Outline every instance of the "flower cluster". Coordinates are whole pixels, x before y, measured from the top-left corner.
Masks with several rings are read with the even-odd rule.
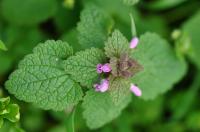
[[[94,84],[94,87],[97,92],[106,92],[109,88],[109,80],[107,79],[102,79],[100,83],[101,84]],[[102,73],[108,73],[112,71],[111,66],[107,63],[105,64],[97,64],[96,69],[97,73],[101,74]],[[137,96],[141,96],[142,94],[142,90],[141,92],[140,88],[133,84],[131,84],[130,89],[130,91],[134,93]],[[131,40],[130,44],[130,48],[132,49],[136,48],[139,42],[139,39],[136,37],[135,37]]]
[[[107,62],[106,64],[102,65],[104,64],[98,64],[96,68],[98,74],[99,73],[103,73],[101,72],[108,73],[111,71],[111,68],[109,64]]]

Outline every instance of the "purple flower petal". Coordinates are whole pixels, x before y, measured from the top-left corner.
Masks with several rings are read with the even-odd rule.
[[[102,71],[105,72],[110,72],[111,70],[111,68],[109,64],[107,63],[102,66]]]
[[[100,92],[104,92],[108,90],[109,85],[109,81],[107,79],[103,79],[100,84],[94,84],[95,91]]]
[[[98,91],[96,92],[100,91],[100,85],[98,84],[94,84],[95,91]]]
[[[102,73],[102,66],[104,65],[100,64],[97,64],[96,69],[97,73]]]
[[[104,92],[108,90],[109,85],[109,81],[107,79],[103,79],[101,82],[100,87],[100,92]]]
[[[139,43],[139,39],[136,37],[132,38],[132,39],[130,43],[130,48],[132,49],[136,48],[136,47],[138,44]]]
[[[131,84],[131,86],[130,90],[137,96],[141,96],[142,94],[142,93],[141,89],[136,86],[137,85]]]

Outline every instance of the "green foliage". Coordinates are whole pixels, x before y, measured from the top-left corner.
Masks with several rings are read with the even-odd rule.
[[[77,29],[79,33],[79,41],[80,45],[84,48],[96,47],[101,48],[104,46],[104,42],[106,39],[108,35],[112,25],[111,20],[104,12],[97,7],[95,6],[93,6],[89,5],[91,6],[86,6],[86,7],[82,12],[80,18],[81,20],[78,25]]]
[[[97,129],[101,132],[131,132],[138,131],[159,132],[170,131],[174,132],[193,131],[200,131],[199,124],[199,103],[198,101],[200,84],[199,79],[200,74],[199,71],[200,64],[199,59],[199,27],[200,23],[199,14],[199,0],[185,1],[187,0],[157,0],[153,1],[139,0],[36,0],[0,0],[0,38],[8,50],[4,51],[0,50],[0,96],[3,97],[11,94],[15,96],[14,100],[20,105],[21,122],[11,122],[19,119],[15,117],[19,110],[18,106],[9,102],[9,98],[4,98],[0,99],[0,124],[4,123],[0,132],[24,132],[20,127],[29,132],[42,131],[52,132],[81,131],[86,132],[92,129]],[[108,79],[109,83],[108,91],[103,93],[95,91],[94,84],[100,83],[102,79]],[[98,74],[95,67],[100,63],[102,64],[109,63],[112,69],[112,72]],[[130,89],[131,84],[137,85],[143,94],[139,97],[134,95]],[[134,49],[129,48],[130,41],[134,37],[139,37],[139,45]],[[17,69],[12,73],[8,80],[8,75],[17,67]],[[23,60],[16,66],[25,54],[26,55]],[[41,44],[45,40],[54,39],[52,40]],[[0,41],[0,48],[5,48]],[[132,103],[128,104],[131,100],[131,95],[133,95]],[[173,41],[169,38],[172,32]],[[59,39],[67,42],[57,41],[52,41]],[[76,113],[72,113],[72,109],[76,109]],[[5,84],[7,88],[1,88]],[[179,27],[183,25],[180,29],[174,29]],[[192,14],[197,11],[196,15]],[[122,110],[127,106],[126,110]]]
[[[61,35],[61,40],[66,41],[73,47],[74,51],[75,52],[80,51],[82,49],[81,46],[78,41],[77,34],[78,36],[78,31],[74,29],[73,30],[69,30],[71,31],[65,33],[65,35],[64,33],[62,37]]]
[[[121,103],[117,105],[115,105],[109,95],[109,93],[99,93],[92,90],[91,90],[87,92],[85,98],[84,96],[83,107],[84,109],[83,116],[86,120],[87,125],[92,129],[95,129],[100,127],[111,121],[120,115],[121,111],[127,106],[130,101],[130,96],[126,96],[122,102],[121,100]]]
[[[140,1],[138,0],[123,0],[123,2],[127,5],[133,5],[137,3],[138,2]]]
[[[115,105],[122,104],[125,98],[127,98],[127,96],[130,96],[130,84],[129,80],[122,78],[115,78],[111,80],[110,79],[109,93],[113,102]]]
[[[56,7],[57,3],[56,0],[3,0],[2,3],[2,12],[3,16],[8,22],[19,25],[34,25],[42,22],[46,20],[54,15],[56,11]]]
[[[188,128],[190,128],[190,130],[196,131],[200,130],[200,125],[199,127],[200,121],[200,112],[198,111],[193,111],[186,120],[186,125],[187,123]]]
[[[8,98],[0,98],[0,128],[2,127],[4,119],[7,119],[12,122],[16,122],[19,121],[20,115],[19,110],[19,106],[16,104],[11,104],[10,101],[10,97],[6,97]]]
[[[188,51],[188,53],[193,62],[198,66],[199,69],[200,67],[200,53],[199,55],[200,48],[199,41],[200,43],[200,38],[199,36],[200,32],[199,28],[196,28],[199,26],[200,18],[200,11],[198,11],[197,14],[196,14],[189,20],[183,25],[183,32],[188,36],[186,36],[189,41],[192,51]]]
[[[160,0],[158,1],[154,1],[150,3],[152,4],[149,4],[149,8],[156,10],[162,10],[174,7],[187,1],[188,0]]]
[[[133,98],[134,102],[133,100],[131,104],[132,110],[132,114],[130,115],[128,115],[128,117],[132,116],[132,120],[134,124],[141,125],[145,125],[154,124],[155,122],[159,122],[159,119],[162,114],[163,110],[163,106],[164,100],[163,96],[160,96],[153,100],[149,100],[147,101],[139,99],[135,97]]]
[[[27,54],[31,52],[33,47],[35,47],[37,43],[38,43],[45,38],[43,34],[36,28],[25,28],[13,26],[8,26],[5,31],[3,30],[2,32],[4,36],[4,41],[6,45],[9,50],[5,52],[1,51],[0,52],[0,62],[5,62],[1,64],[0,71],[0,75],[2,75],[9,71],[11,68],[13,63],[14,63],[20,59],[26,54]]]
[[[141,88],[142,92],[143,95],[140,97],[146,100],[149,99],[153,99],[160,94],[165,92],[172,88],[174,84],[178,82],[184,75],[186,72],[187,67],[184,61],[178,59],[173,51],[169,45],[165,40],[161,38],[157,35],[152,33],[146,33],[140,37],[140,41],[138,46],[132,53],[132,57],[136,59],[143,66],[143,70],[137,74],[132,78],[132,82],[136,84]]]
[[[107,42],[105,44],[105,54],[108,55],[106,56],[110,58],[115,57],[119,58],[121,54],[122,55],[124,53],[129,53],[130,49],[129,48],[129,43],[125,37],[124,37],[120,31],[116,30],[112,33],[112,36],[108,38]]]
[[[2,41],[1,39],[0,41],[0,50],[2,50],[6,51],[7,49],[5,45]]]
[[[88,50],[78,52],[75,56],[72,56],[70,57],[64,62],[65,72],[71,75],[72,75],[72,77],[75,81],[80,82],[82,86],[85,86],[89,88],[89,87],[93,86],[94,82],[98,81],[99,76],[97,72],[96,71],[96,66],[97,64],[105,62],[105,56],[103,52],[99,49],[95,48],[90,48],[92,49],[86,49]]]
[[[14,124],[10,122],[6,121],[5,121],[3,126],[2,127],[1,129],[0,127],[0,131],[3,132],[26,132],[24,130],[20,128],[18,124]]]
[[[63,110],[67,106],[76,104],[82,97],[82,92],[80,86],[71,79],[60,65],[63,61],[65,59],[72,54],[72,49],[66,42],[58,41],[47,41],[43,44],[40,44],[33,50],[33,54],[28,55],[20,62],[19,67],[9,78],[6,84],[6,88],[19,99],[27,102],[31,102],[44,109]]]

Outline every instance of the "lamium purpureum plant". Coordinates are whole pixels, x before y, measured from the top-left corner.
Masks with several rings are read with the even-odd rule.
[[[143,68],[134,60],[130,58],[129,57],[127,53],[124,53],[120,55],[120,58],[114,60],[117,60],[115,61],[111,61],[110,64],[106,63],[107,64],[97,64],[96,71],[97,69],[97,73],[101,74],[102,73],[106,73],[107,75],[106,79],[105,76],[101,76],[103,77],[100,84],[94,84],[95,90],[97,91],[104,92],[108,90],[109,86],[109,80],[112,80],[114,76],[115,77],[123,77],[128,79],[128,78],[133,76],[134,75]],[[141,91],[136,85],[132,84],[131,85],[130,90],[137,96],[141,96],[142,92]],[[130,47],[132,49],[133,49],[137,46],[138,42],[139,41],[137,37],[135,37],[131,40]],[[112,75],[107,74],[111,71]],[[112,72],[112,68],[116,70],[113,70]],[[109,59],[112,60],[112,58]]]
[[[88,126],[93,129],[98,128],[116,118],[131,100],[131,91],[140,98],[145,100],[152,99],[170,89],[183,75],[185,71],[185,68],[181,60],[179,60],[167,42],[154,33],[147,33],[141,36],[139,43],[136,37],[129,43],[119,30],[114,30],[110,37],[106,40],[104,49],[92,48],[73,54],[73,48],[66,42],[49,40],[35,47],[32,54],[27,55],[19,64],[17,70],[13,72],[6,83],[6,87],[10,93],[14,94],[18,99],[33,103],[39,107],[47,110],[50,109],[60,111],[68,107],[77,105],[81,100],[84,111],[83,112],[83,116],[86,120]],[[83,92],[83,88],[88,88],[87,92]]]
[[[88,6],[81,14],[81,20],[77,27],[79,43],[82,50],[74,53],[74,48],[66,42],[60,40],[56,41],[52,40],[47,40],[46,42],[38,44],[33,50],[31,54],[25,56],[23,60],[19,63],[18,68],[10,76],[5,85],[8,91],[20,100],[31,103],[43,109],[48,110],[62,111],[68,108],[74,107],[78,104],[81,104],[83,109],[83,116],[85,119],[88,126],[92,129],[98,128],[118,117],[123,109],[129,104],[132,95],[144,100],[148,100],[156,98],[157,96],[166,92],[172,88],[174,84],[178,82],[184,75],[186,71],[186,65],[184,59],[176,55],[169,43],[158,35],[150,32],[144,34],[139,37],[134,34],[132,39],[130,41],[122,34],[120,30],[113,28],[111,18],[96,7],[92,6]],[[132,33],[135,29],[132,26]]]

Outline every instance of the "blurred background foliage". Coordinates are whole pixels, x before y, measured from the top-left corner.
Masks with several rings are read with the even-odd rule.
[[[167,131],[174,132],[179,132],[192,131],[196,132],[200,131],[200,105],[199,101],[200,75],[199,69],[200,57],[198,53],[200,49],[200,0],[141,0],[134,6],[130,6],[123,4],[121,0],[0,0],[0,38],[6,45],[8,51],[0,51],[0,84],[2,87],[0,93],[0,98],[9,95],[3,87],[4,83],[7,79],[9,74],[16,68],[19,60],[32,51],[33,47],[47,39],[59,39],[67,41],[77,51],[81,50],[81,46],[78,44],[77,31],[77,24],[80,20],[80,12],[89,4],[94,4],[99,8],[112,17],[113,21],[113,27],[120,29],[129,40],[131,39],[131,29],[130,12],[134,17],[138,35],[148,32],[155,32],[168,40],[171,44],[177,50],[177,54],[185,53],[189,68],[186,76],[170,91],[166,94],[159,97],[151,101],[144,101],[134,97],[130,105],[122,113],[117,119],[105,126],[95,131],[106,132],[163,132]],[[12,102],[18,103],[20,107],[21,118],[19,123],[12,123],[5,121],[4,125],[0,130],[0,132],[16,132],[20,131],[35,132],[65,132],[70,118],[69,112],[67,110],[63,112],[43,111],[32,105],[17,100],[13,97],[11,97]],[[92,131],[88,129],[81,115],[82,111],[81,107],[77,105],[75,117],[75,130],[83,132]],[[188,36],[193,46],[194,53],[190,53],[187,43]]]

